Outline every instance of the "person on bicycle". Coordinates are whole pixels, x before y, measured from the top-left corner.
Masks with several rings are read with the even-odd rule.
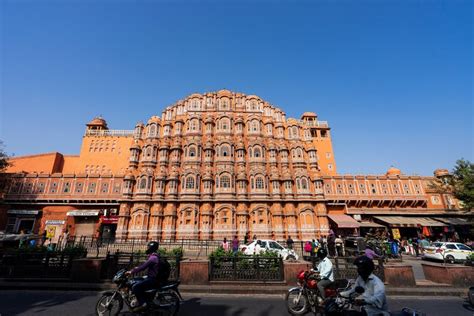
[[[333,282],[334,282],[334,274],[333,267],[332,263],[328,257],[327,259],[327,252],[324,248],[320,248],[317,252],[317,256],[320,261],[317,267],[320,276],[320,280],[317,284],[318,289],[322,298],[325,299],[325,288]]]
[[[366,256],[361,256],[355,259],[354,263],[357,267],[358,277],[352,289],[347,291],[341,292],[341,296],[346,297],[350,296],[354,292],[361,293],[355,289],[359,287],[363,288],[363,293],[358,296],[355,301],[357,304],[364,305],[363,308],[367,315],[367,316],[382,315],[389,315],[385,292],[384,283],[376,276],[372,273],[375,268],[373,261]]]
[[[148,269],[147,273],[147,277],[142,281],[137,283],[132,287],[132,291],[135,295],[137,299],[137,304],[132,311],[135,312],[142,311],[146,309],[147,305],[145,301],[145,291],[153,289],[158,287],[158,282],[159,256],[157,253],[160,244],[156,241],[152,241],[147,244],[147,249],[145,253],[149,255],[147,261],[131,270],[126,272],[127,275],[132,275],[145,270]]]

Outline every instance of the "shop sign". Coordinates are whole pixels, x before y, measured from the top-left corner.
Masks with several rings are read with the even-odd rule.
[[[400,232],[398,228],[393,228],[392,231],[393,238],[396,239],[400,240],[401,238]]]
[[[64,225],[65,223],[65,221],[63,220],[46,220],[45,224],[48,225]]]
[[[102,216],[101,219],[101,223],[106,224],[117,224],[118,222],[118,216],[111,215],[113,216],[107,216],[109,217]]]
[[[67,216],[97,216],[99,215],[99,211],[97,210],[81,211],[77,210],[75,211],[71,211],[67,212]]]
[[[9,210],[8,209],[7,214],[24,215],[36,215],[40,212],[37,210]]]

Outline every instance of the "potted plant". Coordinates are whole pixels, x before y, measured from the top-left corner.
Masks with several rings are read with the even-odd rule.
[[[471,254],[467,256],[465,263],[466,266],[474,266],[474,252],[471,252]]]

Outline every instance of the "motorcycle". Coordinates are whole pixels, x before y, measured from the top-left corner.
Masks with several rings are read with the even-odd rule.
[[[286,301],[288,312],[293,315],[302,315],[311,310],[315,314],[319,314],[324,315],[324,307],[323,303],[324,301],[318,289],[317,284],[319,280],[319,274],[312,269],[308,271],[302,271],[297,274],[297,282],[298,286],[293,288],[289,289],[286,295]],[[339,292],[350,288],[353,283],[345,279],[340,279],[335,281],[325,288],[325,295],[326,299],[337,296]]]
[[[126,275],[126,270],[122,269],[117,272],[113,278],[113,283],[117,284],[117,290],[104,292],[102,296],[98,301],[96,305],[96,316],[109,315],[118,315],[122,309],[124,301],[130,310],[137,305],[137,300],[132,291],[133,285],[143,280],[145,277],[136,277],[132,278]],[[178,289],[180,281],[170,282],[156,289],[149,290],[145,292],[147,304],[147,308],[140,313],[147,315],[157,314],[174,316],[178,314],[180,303],[183,299]]]
[[[323,315],[330,316],[340,316],[347,315],[354,316],[358,315],[363,316],[368,314],[364,310],[364,308],[367,304],[363,301],[358,301],[357,299],[360,295],[364,293],[364,288],[357,286],[352,294],[346,297],[342,296],[340,292],[335,296],[329,299],[325,302],[325,307]],[[381,312],[380,315],[395,316],[426,316],[426,314],[422,312],[408,307],[404,307],[401,311],[391,312]]]

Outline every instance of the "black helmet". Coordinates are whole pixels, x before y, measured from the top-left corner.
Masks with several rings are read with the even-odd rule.
[[[327,251],[323,248],[319,248],[317,252],[317,257],[322,260],[323,259],[327,257]]]
[[[150,241],[147,245],[147,247],[146,254],[150,254],[155,252],[157,251],[159,247],[159,243],[156,241]]]
[[[375,267],[373,261],[369,257],[365,256],[360,256],[354,260],[354,265],[356,265],[358,269],[363,269],[366,271],[370,271],[369,274],[372,273]]]

